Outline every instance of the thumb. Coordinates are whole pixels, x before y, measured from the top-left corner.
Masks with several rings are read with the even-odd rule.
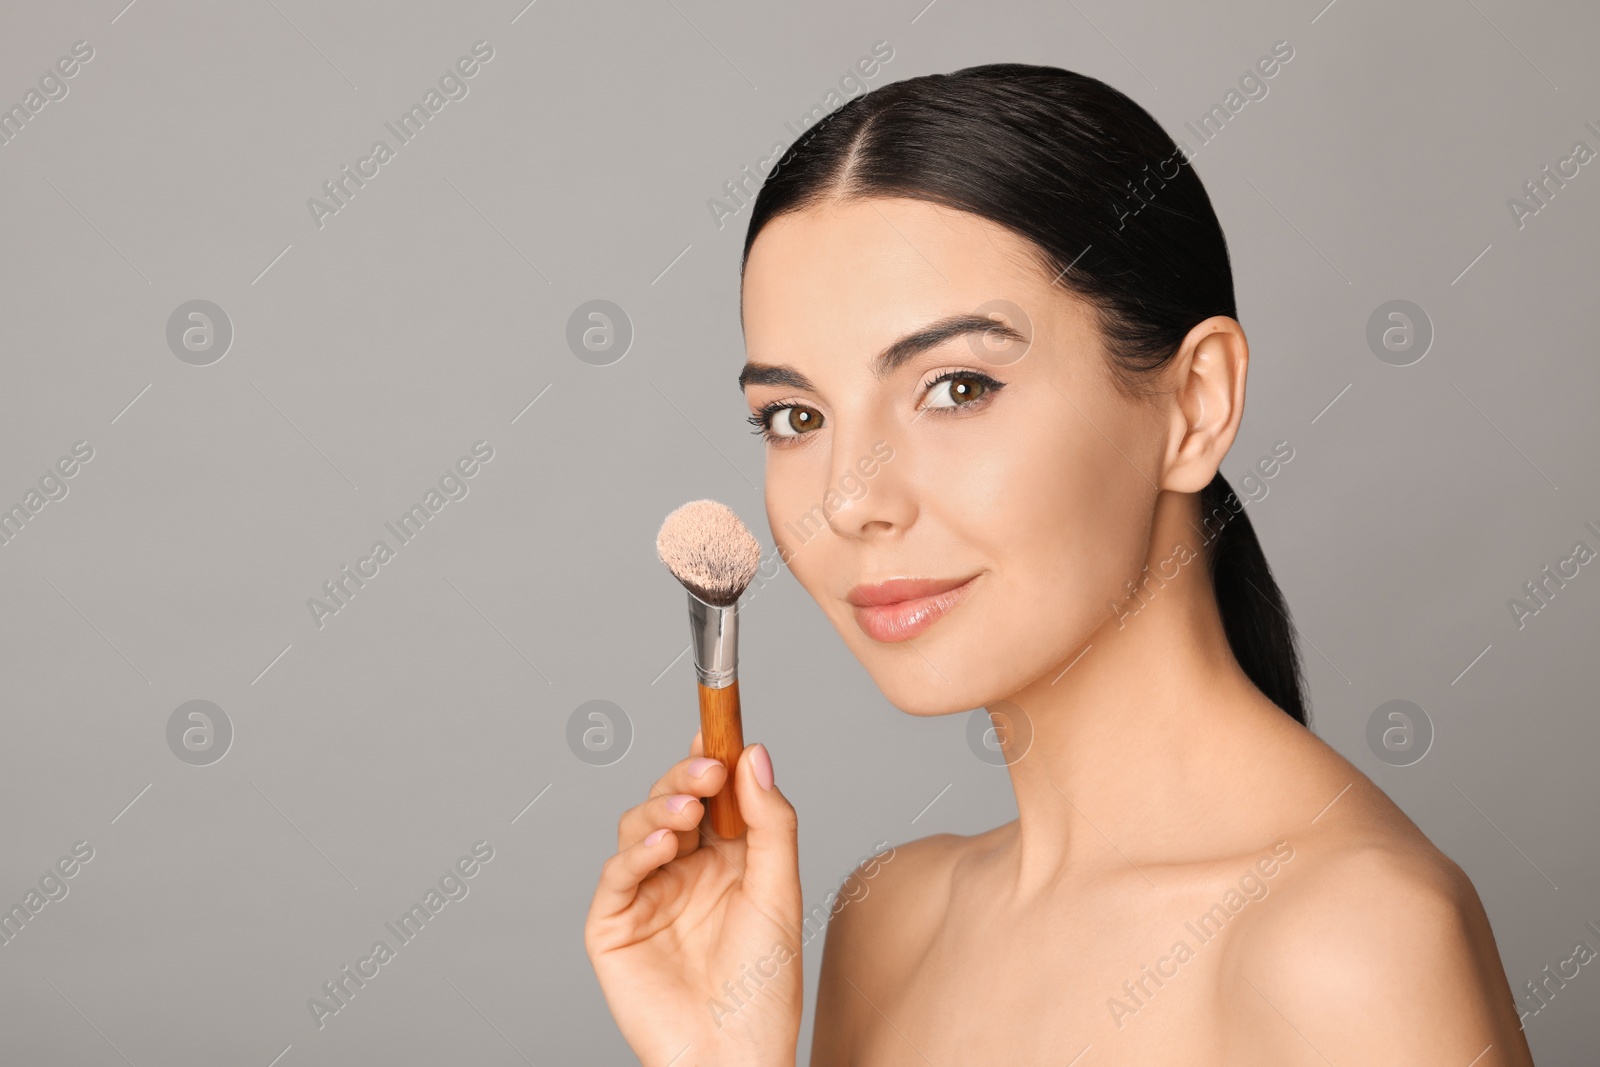
[[[800,893],[798,866],[797,813],[775,784],[771,757],[764,745],[754,744],[745,748],[736,766],[735,789],[740,812],[747,825],[745,878],[752,892],[784,916],[798,916]]]

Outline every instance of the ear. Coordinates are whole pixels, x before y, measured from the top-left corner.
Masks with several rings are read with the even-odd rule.
[[[1160,488],[1177,492],[1199,492],[1211,481],[1235,438],[1243,412],[1249,352],[1247,340],[1239,323],[1228,316],[1215,316],[1200,322],[1188,333],[1168,367],[1173,377],[1172,409],[1169,415],[1171,429],[1164,458]]]

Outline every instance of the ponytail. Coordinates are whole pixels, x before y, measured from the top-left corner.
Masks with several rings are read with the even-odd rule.
[[[1202,526],[1214,520],[1221,526],[1206,546],[1208,569],[1230,648],[1250,681],[1275,704],[1302,725],[1309,725],[1309,713],[1304,699],[1302,666],[1296,643],[1296,634],[1284,600],[1241,501],[1219,471],[1200,494]]]

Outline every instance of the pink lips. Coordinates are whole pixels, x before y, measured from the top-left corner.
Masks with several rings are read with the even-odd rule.
[[[852,605],[858,625],[870,637],[881,642],[897,642],[910,640],[932,626],[965,595],[973,576],[965,578],[945,579],[897,578],[878,583],[858,585],[844,598]]]

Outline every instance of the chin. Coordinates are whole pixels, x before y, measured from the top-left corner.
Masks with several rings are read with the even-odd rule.
[[[976,688],[946,683],[925,667],[920,675],[913,669],[904,671],[893,668],[880,671],[869,670],[883,695],[895,708],[907,714],[920,717],[930,717],[960,713],[987,705],[995,698]]]
[[[932,631],[911,641],[890,643],[876,641],[864,634],[849,615],[838,621],[847,646],[865,668],[887,701],[901,711],[911,715],[928,717],[966,712],[1008,698],[1026,684],[1013,651],[1018,646],[992,630],[984,631],[980,620],[972,620],[971,628],[952,626],[956,618],[943,620]]]

